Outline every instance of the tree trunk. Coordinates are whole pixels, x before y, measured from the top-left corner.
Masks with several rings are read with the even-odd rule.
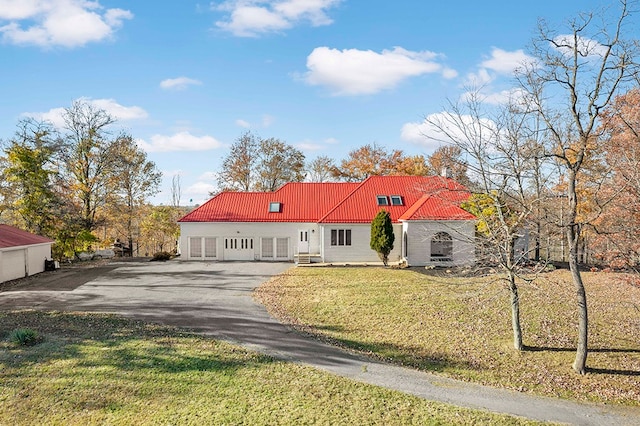
[[[579,268],[579,262],[578,253],[581,229],[576,223],[577,213],[577,200],[575,184],[576,182],[576,174],[570,172],[568,183],[568,192],[570,208],[569,213],[569,220],[566,228],[566,232],[569,248],[569,265],[575,290],[576,290],[578,310],[578,337],[576,353],[576,357],[572,367],[578,374],[586,374],[586,363],[588,352],[588,314],[586,293]]]
[[[577,344],[576,357],[573,365],[573,369],[580,374],[585,374],[586,370],[586,363],[588,351],[588,314],[586,293],[578,266],[577,240],[575,245],[570,242],[569,265],[577,297],[578,313],[578,340]],[[567,234],[576,234],[571,226]]]
[[[511,298],[512,324],[514,348],[519,351],[523,351],[522,333],[520,321],[519,299],[518,288],[516,282],[516,276],[514,270],[515,266],[514,262],[515,258],[515,248],[516,238],[512,238],[509,242],[509,252],[506,261],[507,273]]]
[[[509,284],[511,295],[512,326],[513,332],[513,340],[514,348],[519,351],[522,351],[524,347],[522,339],[522,333],[520,321],[519,298],[518,289],[515,280],[515,275],[510,270],[509,275]]]

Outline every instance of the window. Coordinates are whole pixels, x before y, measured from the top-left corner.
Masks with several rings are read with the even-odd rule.
[[[189,240],[190,257],[193,258],[201,258],[202,256],[202,238],[200,237],[191,237]]]
[[[377,204],[380,206],[385,206],[389,205],[389,201],[387,196],[385,195],[377,195]]]
[[[431,261],[452,261],[453,247],[453,242],[452,238],[448,233],[444,232],[438,232],[431,240]]]
[[[204,247],[205,252],[204,256],[207,258],[215,258],[216,256],[217,240],[216,238],[206,238],[204,239],[205,245],[205,249]]]
[[[331,246],[351,246],[352,241],[351,234],[351,229],[332,229],[331,232]]]
[[[288,238],[276,238],[276,257],[279,258],[288,258]]]
[[[262,258],[273,258],[274,245],[273,238],[262,238],[261,243]]]
[[[392,195],[390,196],[391,200],[391,205],[396,206],[401,206],[403,205],[403,201],[401,196],[397,195]]]
[[[281,212],[281,203],[279,202],[270,202],[269,207],[269,213],[277,213]]]

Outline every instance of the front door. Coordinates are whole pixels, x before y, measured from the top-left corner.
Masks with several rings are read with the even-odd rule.
[[[309,253],[309,234],[308,230],[299,230],[298,233],[298,253]]]

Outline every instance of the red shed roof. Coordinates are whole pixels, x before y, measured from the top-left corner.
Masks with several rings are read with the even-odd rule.
[[[360,183],[288,183],[273,193],[240,192],[223,192],[217,195],[179,220],[179,222],[298,222],[321,223],[369,223],[379,210],[383,208],[389,211],[394,222],[401,220],[473,220],[473,216],[459,208],[460,202],[468,198],[470,194],[464,187],[452,180],[437,176],[426,177],[420,176],[373,176]],[[269,212],[269,205],[275,202],[280,203],[278,212]],[[386,197],[387,205],[379,205],[377,196]],[[392,202],[392,197],[401,202],[395,206]]]
[[[0,248],[6,248],[23,246],[47,243],[53,243],[53,240],[4,224],[0,224]]]

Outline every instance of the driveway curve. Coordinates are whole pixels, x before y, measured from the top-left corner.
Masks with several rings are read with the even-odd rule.
[[[353,354],[304,336],[277,322],[252,297],[253,290],[272,276],[283,272],[293,266],[289,263],[217,262],[172,261],[168,262],[115,262],[95,268],[73,270],[65,269],[41,275],[0,293],[0,310],[29,309],[115,313],[147,321],[188,328],[212,337],[232,342],[284,360],[302,363],[363,382],[398,390],[431,400],[545,421],[584,425],[640,425],[640,412],[636,409],[573,402],[534,396],[457,381],[422,372],[386,364]]]

